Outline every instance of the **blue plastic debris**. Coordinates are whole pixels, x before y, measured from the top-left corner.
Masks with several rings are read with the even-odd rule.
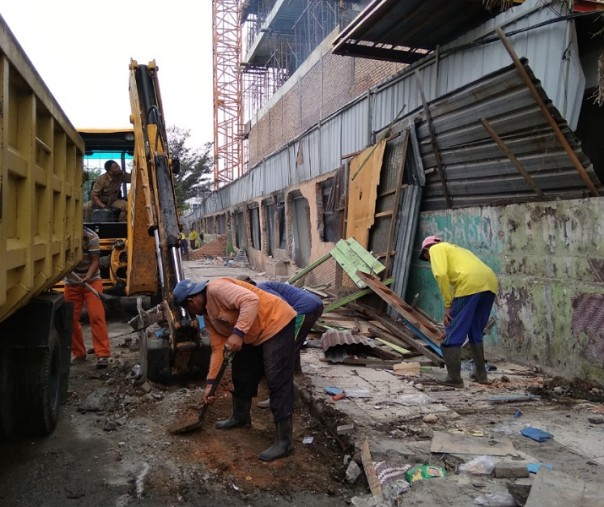
[[[528,463],[530,464],[526,464],[526,466],[529,472],[532,473],[536,474],[539,470],[542,467],[550,470],[554,469],[552,464],[532,463]]]
[[[541,443],[553,438],[552,434],[537,428],[528,427],[521,430],[521,434],[536,441]]]
[[[344,391],[343,389],[336,387],[325,387],[324,389],[326,393],[330,394],[331,395],[337,395],[343,393]]]
[[[514,418],[518,418],[522,416],[523,414],[524,413],[520,410],[516,410],[514,414]]]

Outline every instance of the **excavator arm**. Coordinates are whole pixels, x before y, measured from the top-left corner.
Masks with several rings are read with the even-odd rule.
[[[187,352],[199,347],[199,336],[196,321],[192,321],[183,309],[173,305],[172,289],[185,276],[179,246],[180,234],[173,173],[179,169],[179,161],[170,157],[157,72],[158,68],[154,61],[142,66],[133,59],[130,64],[130,80],[129,85],[131,108],[131,121],[134,133],[134,157],[128,201],[127,231],[128,253],[128,265],[126,295],[147,293],[160,295],[163,316],[167,321],[172,368],[186,369]]]

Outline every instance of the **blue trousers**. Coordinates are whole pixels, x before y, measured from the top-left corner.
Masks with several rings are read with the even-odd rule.
[[[495,299],[495,293],[488,291],[478,293],[453,299],[450,313],[451,321],[446,330],[446,336],[441,345],[447,347],[461,347],[468,336],[470,344],[479,344],[483,342],[483,332],[489,318]]]

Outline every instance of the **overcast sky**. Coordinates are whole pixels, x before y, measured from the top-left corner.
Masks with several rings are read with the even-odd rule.
[[[197,148],[213,140],[212,121],[212,45],[211,0],[0,0],[0,13],[65,113],[76,128],[110,128],[129,127],[130,106],[128,88],[130,58],[134,58],[140,64],[146,64],[154,58],[159,68],[159,79],[166,125],[191,130],[190,147]]]

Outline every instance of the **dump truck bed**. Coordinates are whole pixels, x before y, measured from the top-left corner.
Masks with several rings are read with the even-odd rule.
[[[84,143],[50,92],[2,18],[0,17],[0,181],[0,323],[37,295],[49,289],[78,263],[81,256],[82,220],[82,188]]]

